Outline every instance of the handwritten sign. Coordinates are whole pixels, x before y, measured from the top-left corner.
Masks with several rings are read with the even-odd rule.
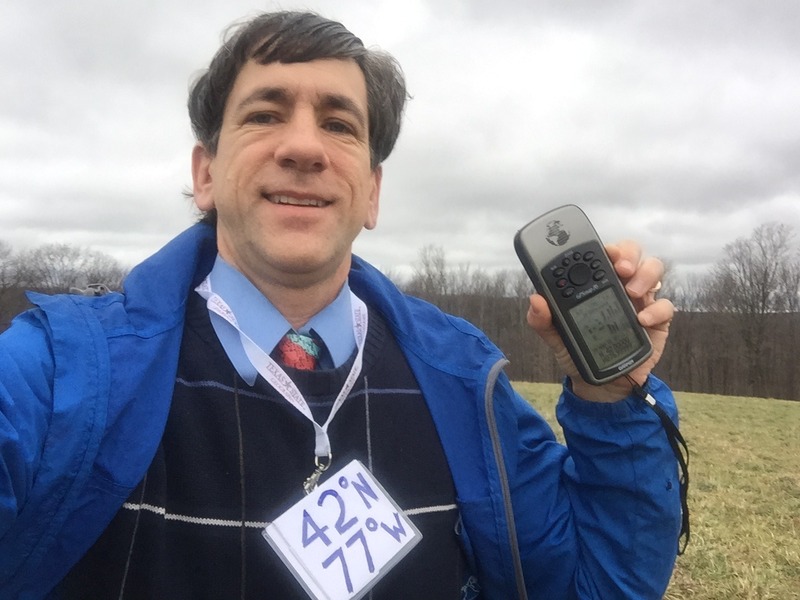
[[[363,596],[421,540],[422,535],[367,469],[358,461],[354,460],[267,526],[262,534],[313,599],[318,600],[355,600]]]

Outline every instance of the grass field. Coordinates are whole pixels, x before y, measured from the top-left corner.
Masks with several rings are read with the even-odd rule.
[[[690,545],[679,559],[665,599],[674,600],[800,600],[800,402],[681,393],[675,395],[681,412],[681,430],[689,445],[691,454],[689,499],[692,533]],[[518,383],[514,386],[560,431],[554,419],[554,399],[559,385]]]

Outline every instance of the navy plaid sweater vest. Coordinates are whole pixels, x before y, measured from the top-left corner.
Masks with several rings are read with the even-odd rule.
[[[303,496],[302,482],[314,469],[314,434],[312,425],[259,377],[252,388],[240,380],[213,330],[203,301],[193,293],[189,303],[172,406],[163,439],[146,476],[97,542],[61,585],[61,597],[94,599],[308,599],[306,594],[261,535],[262,528]],[[364,597],[376,600],[402,599],[437,600],[460,598],[469,576],[456,531],[459,525],[452,479],[429,411],[404,356],[380,316],[371,311],[362,371],[357,383],[328,429],[334,458],[328,476],[355,458],[367,466],[420,530],[424,539]],[[350,368],[350,363],[333,370],[306,372],[288,370],[309,403],[318,422],[324,422]]]

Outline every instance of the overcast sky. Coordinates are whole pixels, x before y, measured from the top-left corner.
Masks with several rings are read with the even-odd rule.
[[[800,234],[800,3],[795,0],[613,0],[557,1],[518,0],[468,1],[444,0],[253,2],[242,0],[150,0],[114,2],[103,0],[4,0],[0,5],[0,208],[0,237],[18,250],[50,242],[65,242],[106,252],[130,266],[149,255],[195,220],[192,206],[180,193],[190,185],[189,159],[193,141],[184,104],[189,84],[215,53],[223,29],[240,17],[275,8],[309,8],[342,22],[370,46],[379,46],[399,58],[413,96],[396,150],[385,164],[379,226],[358,239],[355,251],[386,271],[407,272],[424,245],[442,246],[450,263],[490,269],[518,267],[511,243],[516,230],[539,213],[567,202],[582,206],[606,242],[636,237],[650,253],[669,259],[680,272],[702,272],[720,257],[723,246],[770,220],[788,223]]]

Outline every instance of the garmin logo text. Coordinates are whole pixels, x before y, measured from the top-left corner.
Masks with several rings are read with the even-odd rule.
[[[598,291],[599,289],[599,284],[595,284],[590,288],[582,291],[576,294],[576,300],[581,300],[581,299]]]
[[[631,359],[621,364],[616,367],[617,371],[621,371],[625,369],[632,364],[633,364],[634,361],[635,360]]]

